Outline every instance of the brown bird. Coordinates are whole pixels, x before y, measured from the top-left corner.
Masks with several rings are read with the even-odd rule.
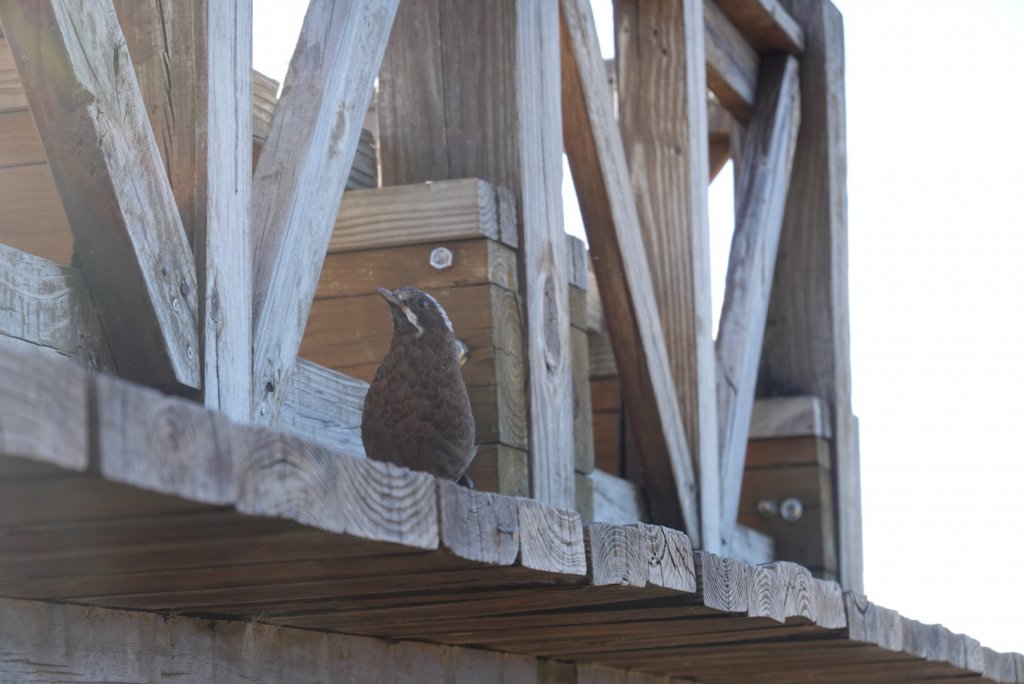
[[[377,291],[389,304],[393,323],[393,334],[390,349],[378,368],[365,398],[361,429],[365,450],[368,457],[427,472],[439,477],[459,481],[472,488],[466,472],[476,453],[475,425],[459,363],[459,351],[451,323],[445,311],[431,295],[413,287],[407,286],[393,292],[379,287]]]

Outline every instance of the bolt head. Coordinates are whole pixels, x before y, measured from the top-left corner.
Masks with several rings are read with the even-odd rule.
[[[429,262],[432,267],[438,270],[442,270],[450,267],[453,263],[453,254],[447,247],[437,247],[430,252]]]
[[[770,518],[778,516],[778,505],[776,501],[767,499],[765,499],[758,502],[757,507],[757,511],[760,516],[764,518]]]
[[[782,519],[791,522],[798,520],[802,517],[803,511],[803,506],[801,501],[794,497],[788,497],[781,502],[779,506],[779,514]]]

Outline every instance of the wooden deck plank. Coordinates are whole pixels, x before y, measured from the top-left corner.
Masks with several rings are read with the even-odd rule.
[[[73,10],[57,2],[30,3],[4,2],[0,7],[8,39],[72,229],[88,281],[97,298],[98,309],[121,374],[154,385],[200,387],[195,264],[148,119],[126,46],[112,4],[107,0]],[[68,106],[67,97],[78,97],[77,106]]]
[[[701,533],[696,477],[669,365],[668,355],[629,177],[629,171],[610,96],[589,5],[574,0],[562,2],[563,129],[574,133],[565,136],[566,148],[586,228],[609,331],[627,407],[633,411],[645,469],[645,485],[654,521],[685,530],[696,545],[700,545]]]

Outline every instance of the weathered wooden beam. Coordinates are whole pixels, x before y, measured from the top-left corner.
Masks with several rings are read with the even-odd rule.
[[[361,0],[340,5],[330,0],[311,1],[271,127],[253,178],[253,419],[265,424],[276,421],[295,361],[347,178],[359,143],[362,120],[366,112],[398,2]]]
[[[771,536],[752,528],[741,525],[736,525],[731,538],[728,551],[730,556],[737,558],[751,564],[762,564],[776,560],[775,543]]]
[[[848,276],[844,57],[842,16],[829,0],[785,0],[783,4],[805,32],[806,54],[800,61],[801,123],[771,295],[758,383],[758,396],[813,394],[827,402],[832,419],[833,473],[835,483],[840,573],[840,581],[847,590],[860,590],[863,582],[859,471],[856,425],[851,406],[851,385]]]
[[[574,506],[570,336],[565,248],[561,202],[561,137],[559,111],[557,8],[553,0],[538,3],[525,0],[504,0],[482,3],[472,0],[403,0],[381,72],[379,110],[382,178],[385,185],[457,178],[476,177],[509,189],[515,197],[519,228],[520,287],[524,295],[529,415],[529,442],[532,496],[548,503],[569,508]]]
[[[719,550],[719,441],[715,396],[715,361],[713,341],[707,188],[709,184],[707,90],[705,75],[704,25],[698,0],[620,0],[615,3],[616,45],[620,92],[619,117],[631,180],[669,359],[671,374],[689,446],[698,475],[703,546],[710,551]]]
[[[363,401],[369,384],[364,381],[355,379],[300,358],[296,363],[293,376],[286,389],[276,428],[284,432],[313,440],[352,455],[365,455],[361,437],[361,422]]]
[[[30,3],[3,0],[0,11],[9,42],[67,214],[78,245],[78,252],[121,374],[154,385],[197,387],[201,385],[195,265],[149,121],[125,42],[110,0],[103,0],[73,8],[54,0]]]
[[[802,29],[777,0],[713,0],[716,4],[758,52],[765,53],[783,51],[798,56],[802,54],[804,49],[804,37]]]
[[[157,1],[114,0],[132,58],[143,98],[186,233],[191,241],[197,269],[200,341],[199,353],[205,404],[241,421],[249,421],[251,406],[251,260],[240,256],[251,254],[250,223],[253,100],[252,79],[251,0],[166,3]]]
[[[749,439],[766,439],[804,436],[831,437],[831,423],[826,405],[818,397],[806,395],[802,396],[764,398],[755,400],[750,422],[750,430]]]
[[[644,466],[644,483],[654,521],[685,530],[699,547],[701,535],[696,477],[669,364],[668,355],[622,141],[614,115],[590,6],[582,0],[562,0],[562,57],[563,121],[566,149],[586,228],[609,331],[628,410],[632,411]]]
[[[760,58],[758,54],[712,0],[703,0],[707,81],[708,87],[732,115],[745,124],[749,120],[755,98]]]
[[[36,349],[73,359],[83,366],[93,370],[116,371],[114,363],[84,276],[80,270],[63,266],[0,244],[0,316],[0,346]]]
[[[791,56],[770,56],[763,59],[754,114],[744,136],[744,151],[739,159],[735,224],[718,335],[715,342],[719,433],[721,449],[722,537],[725,548],[729,547],[736,522],[749,431],[766,317],[799,125],[799,85],[797,60]]]

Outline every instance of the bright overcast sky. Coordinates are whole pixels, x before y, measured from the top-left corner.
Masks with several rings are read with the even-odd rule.
[[[1024,296],[1024,223],[1019,206],[1024,192],[1024,1],[1009,0],[838,0],[846,26],[850,242],[850,280],[854,411],[860,417],[866,590],[871,600],[921,621],[941,623],[996,649],[1024,652],[1024,592],[1020,588],[1024,558]],[[254,0],[255,68],[281,81],[303,18],[297,4]],[[720,304],[731,229],[731,172],[726,169],[711,189],[713,271],[716,309]],[[610,56],[612,38],[610,0],[596,0],[595,9],[603,44]],[[566,226],[579,231],[578,213],[569,205]]]

